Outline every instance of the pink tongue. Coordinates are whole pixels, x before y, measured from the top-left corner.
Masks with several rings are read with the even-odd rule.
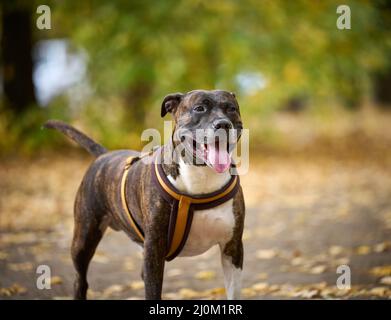
[[[208,146],[207,159],[209,163],[216,172],[221,173],[225,171],[229,168],[231,163],[231,159],[226,149],[227,148],[216,148],[213,142],[212,144],[208,144]]]

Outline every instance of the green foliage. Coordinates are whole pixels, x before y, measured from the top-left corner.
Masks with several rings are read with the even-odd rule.
[[[261,108],[263,101],[277,105],[281,100],[297,93],[319,96],[341,95],[351,97],[367,88],[368,73],[384,67],[387,62],[386,54],[390,48],[390,31],[385,28],[388,17],[370,1],[347,1],[352,13],[352,29],[343,31],[336,28],[338,1],[315,2],[311,1],[205,1],[201,0],[179,1],[106,1],[62,2],[53,9],[60,24],[66,19],[68,28],[63,32],[71,36],[79,45],[87,48],[91,56],[90,71],[94,84],[103,95],[123,94],[130,99],[125,102],[132,108],[146,108],[153,99],[172,91],[186,91],[196,88],[226,88],[230,90],[239,90],[235,78],[239,72],[261,72],[268,80],[269,85],[266,91],[255,94],[257,103],[247,96],[241,98],[257,109]],[[143,97],[133,97],[141,92]]]
[[[255,127],[292,97],[304,97],[313,105],[329,102],[355,106],[364,98],[371,95],[371,74],[389,67],[391,47],[390,10],[381,10],[387,4],[383,1],[350,0],[343,2],[351,8],[351,30],[338,30],[336,26],[338,15],[335,10],[342,2],[335,0],[326,1],[244,0],[191,0],[183,1],[121,0],[53,1],[48,2],[52,10],[52,31],[36,34],[40,37],[69,37],[76,46],[86,49],[89,55],[88,77],[94,91],[94,96],[80,112],[69,116],[83,124],[112,146],[121,145],[121,137],[138,134],[146,125],[160,127],[159,110],[160,102],[167,93],[202,88],[208,89],[219,88],[235,91],[240,102],[243,116],[253,122]],[[262,90],[244,90],[236,78],[242,73],[261,74],[266,80],[266,87]],[[122,142],[123,146],[130,144]]]
[[[32,106],[26,111],[17,115],[16,115],[5,109],[0,107],[0,155],[9,155],[22,154],[27,156],[35,154],[48,147],[62,147],[66,145],[63,138],[58,135],[48,134],[48,132],[41,127],[49,118],[58,118],[66,120],[69,119],[64,112],[63,103],[60,108],[59,106],[54,104],[50,109],[43,109],[36,105]]]

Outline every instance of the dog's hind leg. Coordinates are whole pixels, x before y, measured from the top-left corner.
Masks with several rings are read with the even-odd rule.
[[[88,286],[87,277],[87,272],[89,264],[102,237],[107,227],[107,223],[103,222],[102,216],[99,216],[85,205],[78,194],[75,205],[75,223],[74,232],[71,250],[71,254],[76,272],[76,278],[74,284],[74,299],[82,300],[86,299]]]

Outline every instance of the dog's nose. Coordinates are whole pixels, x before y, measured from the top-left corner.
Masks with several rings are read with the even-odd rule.
[[[213,127],[213,129],[217,130],[219,129],[228,130],[232,128],[232,123],[229,121],[225,119],[218,119],[214,121],[212,125]]]

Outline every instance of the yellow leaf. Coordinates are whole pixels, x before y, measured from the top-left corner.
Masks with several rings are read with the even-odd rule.
[[[371,252],[371,248],[369,246],[363,245],[365,246],[361,246],[356,249],[356,253],[359,255],[366,255],[370,253]]]
[[[341,257],[341,258],[336,259],[333,261],[334,265],[338,266],[341,265],[345,265],[349,264],[349,260],[350,262],[349,258],[345,257]]]
[[[242,238],[243,242],[244,241],[251,239],[252,235],[251,231],[249,230],[244,230]]]
[[[170,277],[175,277],[179,276],[183,274],[183,271],[181,269],[177,268],[173,269],[171,269],[167,271],[167,276]]]
[[[315,297],[319,295],[319,290],[313,289],[309,289],[311,290],[303,289],[305,290],[301,290],[295,293],[294,296],[303,298],[308,299],[314,298]]]
[[[135,290],[139,290],[144,288],[144,281],[140,281],[142,280],[138,281],[134,281],[130,283],[130,288]]]
[[[251,288],[257,291],[263,291],[268,289],[269,287],[268,283],[264,282],[262,282],[254,284]]]
[[[325,272],[327,268],[325,265],[319,265],[317,266],[316,266],[310,269],[310,273],[313,274],[320,274]]]
[[[127,259],[123,264],[123,269],[127,271],[133,271],[135,270],[135,266],[133,261],[129,259]]]
[[[103,296],[110,296],[116,293],[119,293],[123,291],[124,290],[124,286],[122,285],[118,285],[118,284],[116,285],[112,285],[107,288],[103,291]]]
[[[8,253],[4,251],[0,251],[0,260],[4,260],[7,259],[8,255]]]
[[[391,250],[391,243],[386,241],[386,242],[379,243],[375,245],[374,244],[373,250],[378,253],[385,252],[389,250]]]
[[[372,295],[378,296],[381,297],[385,297],[387,294],[387,288],[385,287],[377,287],[373,288],[368,292]]]
[[[202,295],[202,293],[191,289],[185,288],[184,288],[179,291],[179,295],[184,299],[193,299],[200,298]]]
[[[305,258],[300,257],[296,257],[291,260],[291,265],[296,266],[303,264],[305,260],[303,259]]]
[[[372,268],[370,271],[371,274],[378,277],[391,276],[391,265],[388,265],[384,266],[380,266]]]
[[[101,292],[92,290],[93,289],[89,289],[87,292],[87,298],[90,299],[96,299],[96,298],[101,296],[102,294]]]
[[[28,291],[27,290],[26,288],[22,286],[17,283],[15,283],[10,286],[11,287],[1,288],[0,289],[0,296],[11,296],[19,294],[23,294]]]
[[[313,288],[321,290],[326,288],[327,286],[327,282],[323,281],[324,282],[314,283],[316,284],[311,284],[311,288],[312,286]]]
[[[201,280],[210,280],[215,278],[216,274],[214,271],[199,271],[195,276],[196,279]]]
[[[261,250],[258,250],[256,253],[256,258],[265,260],[274,258],[275,257],[278,255],[277,251],[273,249],[265,249]]]
[[[49,282],[53,285],[62,284],[63,282],[61,277],[57,276],[53,276],[52,278],[51,276],[51,282]]]
[[[390,285],[391,285],[391,276],[387,276],[382,278],[381,277],[380,282],[381,284]]]
[[[207,291],[208,295],[214,295],[212,296],[221,295],[225,295],[226,293],[225,288],[221,287],[219,288],[214,288]]]
[[[33,269],[33,267],[32,263],[28,262],[25,262],[21,263],[12,263],[8,264],[8,268],[13,271],[29,271]]]
[[[257,292],[252,288],[243,288],[241,291],[243,297],[250,298],[248,297],[253,297],[257,295]]]
[[[105,264],[109,262],[109,259],[104,253],[100,252],[96,252],[93,258],[93,261],[96,262],[100,263]]]
[[[264,280],[268,278],[268,273],[264,272],[263,272],[259,274],[258,274],[257,278],[260,280]]]
[[[339,246],[331,246],[329,249],[329,254],[333,256],[337,256],[343,253],[344,249],[343,247]]]

